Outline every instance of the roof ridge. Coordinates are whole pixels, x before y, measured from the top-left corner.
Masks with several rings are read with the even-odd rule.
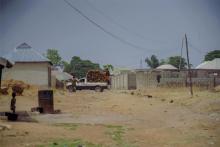
[[[22,43],[16,47],[16,51],[18,49],[32,49],[32,47],[28,44],[25,42],[23,43]]]

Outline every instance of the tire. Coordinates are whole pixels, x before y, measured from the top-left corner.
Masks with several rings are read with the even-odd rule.
[[[103,90],[100,86],[96,86],[94,90],[97,92],[103,92]]]

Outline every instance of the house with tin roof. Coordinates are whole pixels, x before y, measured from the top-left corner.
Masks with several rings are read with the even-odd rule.
[[[33,85],[50,87],[51,85],[51,68],[52,64],[51,61],[32,48],[31,46],[26,43],[22,43],[11,52],[3,57],[13,61],[14,62],[14,66],[12,68],[3,70],[3,80],[9,80],[11,79],[24,81],[26,83]]]
[[[220,58],[216,58],[211,61],[206,61],[197,66],[196,69],[207,69],[220,70]]]

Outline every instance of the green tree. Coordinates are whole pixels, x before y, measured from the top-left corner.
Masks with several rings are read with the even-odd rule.
[[[71,67],[69,63],[65,61],[61,61],[61,63],[64,67],[64,72],[66,72],[70,73],[71,71]]]
[[[185,67],[187,64],[186,60],[184,60],[186,59],[181,57],[181,56],[172,56],[168,58],[168,62],[167,63],[172,65],[179,69],[179,65],[180,67],[180,69],[185,69]],[[181,61],[181,66],[180,64]]]
[[[205,60],[204,58],[205,61],[210,61],[216,58],[220,58],[220,50],[216,50],[208,52],[205,56]]]
[[[86,76],[86,73],[90,70],[100,70],[100,65],[96,63],[94,63],[89,60],[83,60],[79,57],[78,56],[74,56],[74,58],[73,56],[70,62],[70,64],[66,64],[64,71],[69,73],[73,73],[77,78],[81,78]]]
[[[159,65],[159,61],[156,56],[157,55],[153,55],[149,58],[146,58],[145,61],[148,65],[149,67],[153,69],[158,67]]]
[[[103,69],[108,69],[109,71],[112,70],[113,72],[114,68],[113,65],[109,64],[105,64],[107,65],[103,65]]]
[[[161,59],[160,61],[160,65],[166,64],[168,62],[164,59]]]
[[[52,64],[56,65],[61,64],[61,60],[62,60],[61,56],[59,54],[57,49],[48,49],[46,55],[46,56],[52,63]]]

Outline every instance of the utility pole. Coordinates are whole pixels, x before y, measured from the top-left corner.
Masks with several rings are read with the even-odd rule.
[[[3,66],[1,64],[0,67],[0,87],[1,89],[1,85],[2,73]]]
[[[187,57],[188,69],[189,83],[190,81],[189,85],[190,83],[190,90],[191,96],[193,96],[193,92],[192,85],[193,87],[192,83],[192,79],[191,70],[189,59],[188,46],[187,37],[185,33],[185,37],[186,49]]]
[[[179,66],[179,72],[181,70],[182,58],[182,53],[184,41],[184,37],[182,40],[181,51],[180,55],[180,59],[179,63],[180,61]]]

